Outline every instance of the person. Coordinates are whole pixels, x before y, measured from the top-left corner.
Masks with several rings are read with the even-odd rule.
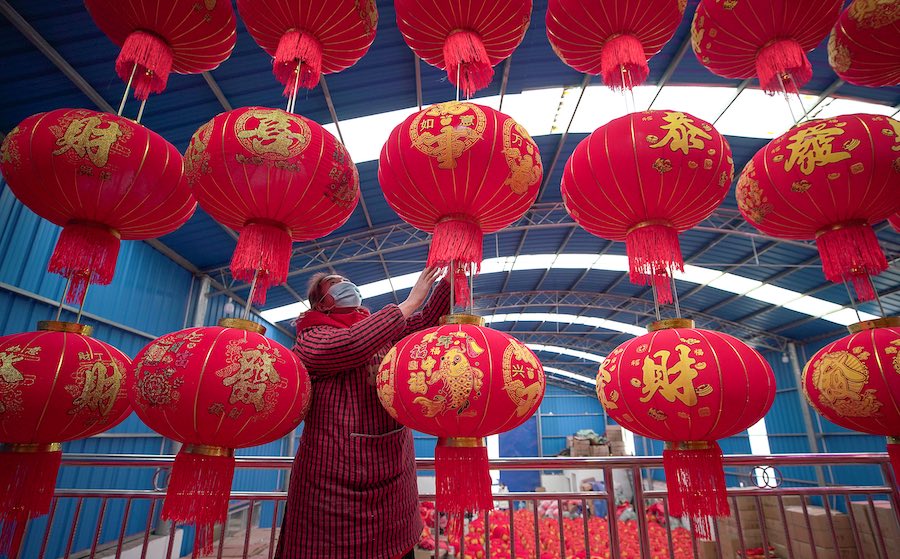
[[[291,474],[285,514],[275,557],[279,559],[305,559],[359,557],[371,559],[411,558],[424,528],[419,514],[413,437],[411,431],[392,418],[380,405],[374,381],[381,362],[391,346],[406,335],[437,324],[440,317],[450,311],[450,287],[445,279],[439,283],[425,306],[418,312],[438,278],[438,269],[426,267],[402,304],[390,304],[373,314],[361,306],[361,293],[351,281],[339,275],[315,275],[309,286],[310,310],[298,318],[295,351],[308,370],[314,391]]]
[[[608,507],[606,499],[596,499],[592,501],[592,515],[599,518],[605,518],[607,515]],[[603,481],[593,480],[584,480],[581,485],[582,491],[605,491],[605,484]]]

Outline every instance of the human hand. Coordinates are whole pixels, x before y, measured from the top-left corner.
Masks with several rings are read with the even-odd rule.
[[[433,285],[438,278],[440,273],[438,268],[434,267],[426,267],[423,271],[412,288],[406,300],[402,303],[399,306],[405,317],[409,317],[413,313],[423,304],[428,296]]]

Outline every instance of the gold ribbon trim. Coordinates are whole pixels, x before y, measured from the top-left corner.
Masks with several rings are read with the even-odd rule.
[[[238,329],[263,335],[266,331],[266,327],[253,321],[236,318],[221,318],[217,324],[221,327]]]
[[[199,455],[215,457],[234,457],[234,449],[210,445],[204,445],[200,444],[196,445],[190,444],[183,447],[180,452]]]
[[[900,317],[884,317],[856,323],[848,326],[848,329],[851,334],[855,334],[860,332],[879,328],[894,327],[900,327]]]
[[[464,324],[480,326],[484,326],[484,318],[479,316],[469,314],[459,313],[457,314],[444,315],[440,318],[439,323],[441,325]]]

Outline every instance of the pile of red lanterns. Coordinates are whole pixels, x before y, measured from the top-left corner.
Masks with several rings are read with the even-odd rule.
[[[63,229],[47,270],[67,278],[66,299],[83,304],[89,285],[112,282],[121,240],[146,240],[170,233],[189,220],[197,207],[240,235],[231,263],[232,277],[252,284],[248,304],[264,304],[267,290],[286,281],[294,243],[325,237],[347,222],[361,198],[358,172],[344,145],[319,124],[293,111],[298,88],[314,88],[326,74],[348,69],[363,57],[375,39],[378,14],[373,0],[332,2],[327,12],[300,2],[237,0],[238,9],[256,43],[273,58],[273,72],[289,99],[288,109],[246,106],[219,114],[197,129],[183,157],[167,140],[136,120],[84,109],[59,109],[27,117],[7,135],[0,149],[0,171],[19,201]],[[90,326],[56,320],[39,323],[37,331],[0,337],[0,553],[17,552],[27,520],[48,512],[61,455],[60,443],[109,430],[133,410],[150,428],[184,445],[175,459],[162,517],[197,526],[201,551],[211,551],[213,528],[226,520],[236,449],[274,441],[297,427],[308,409],[312,388],[304,366],[291,350],[263,336],[265,328],[249,320],[228,319],[215,326],[190,328],[155,338],[133,360],[90,335]],[[586,558],[585,540],[596,550],[610,549],[606,520],[562,522],[567,547],[561,552],[558,520],[540,520],[542,539],[535,542],[532,512],[494,511],[484,438],[522,425],[538,409],[547,383],[541,363],[527,345],[467,314],[451,314],[442,326],[411,334],[391,348],[375,377],[383,409],[406,426],[436,436],[437,510],[448,513],[451,540],[464,538],[466,557],[490,557],[509,558],[515,532],[517,552],[548,559]],[[741,341],[680,318],[653,323],[647,334],[628,340],[611,352],[598,371],[597,395],[610,417],[630,431],[667,442],[664,457],[672,514],[690,516],[696,536],[712,537],[710,517],[729,515],[719,440],[743,431],[764,417],[775,397],[774,373],[760,353]],[[727,196],[735,174],[730,145],[711,124],[679,110],[647,110],[611,120],[582,141],[566,163],[560,189],[567,213],[590,234],[626,244],[631,282],[649,286],[658,304],[676,302],[675,279],[685,270],[677,235],[705,221]],[[520,220],[539,196],[544,170],[537,144],[523,126],[505,113],[458,98],[422,108],[397,125],[380,153],[378,180],[388,203],[404,221],[433,235],[427,265],[443,268],[454,280],[456,303],[466,305],[482,261],[483,237]],[[872,226],[900,215],[900,123],[888,117],[860,114],[802,123],[763,147],[742,170],[736,189],[738,208],[749,223],[776,239],[816,240],[827,280],[852,284],[860,302],[878,297],[871,277],[888,268]],[[896,64],[884,64],[886,52],[898,57],[897,14],[857,0],[841,14],[841,0],[778,2],[701,0],[691,26],[691,44],[701,64],[722,77],[753,78],[768,92],[796,93],[812,76],[807,53],[829,35],[829,62],[841,78],[857,85],[880,86],[900,83]],[[226,61],[235,45],[236,19],[229,2],[85,1],[98,26],[121,48],[114,70],[141,101],[164,90],[170,73],[201,73]],[[837,425],[886,437],[895,473],[900,473],[900,322],[893,317],[851,325],[851,335],[826,346],[807,363],[802,387],[811,405]],[[546,20],[548,40],[562,61],[577,71],[600,75],[608,87],[629,90],[648,79],[648,61],[671,39],[682,19],[685,0],[610,1],[597,6],[568,0],[550,0]],[[415,55],[440,69],[467,98],[490,84],[496,65],[508,58],[522,41],[531,20],[531,0],[511,0],[484,11],[471,0],[451,4],[395,0],[398,28]],[[617,522],[621,558],[640,556],[635,523]],[[649,524],[653,556],[669,556],[665,529]],[[692,557],[689,532],[675,529],[673,557]],[[777,19],[755,17],[761,8],[779,14]],[[465,513],[480,512],[462,534]]]

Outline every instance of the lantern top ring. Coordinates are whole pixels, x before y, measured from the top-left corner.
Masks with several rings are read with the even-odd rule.
[[[648,332],[652,332],[669,329],[680,328],[694,328],[695,324],[692,319],[680,318],[673,318],[669,319],[665,319],[652,322],[647,327]]]
[[[61,443],[23,443],[21,444],[0,444],[0,452],[7,453],[36,453],[61,452]]]
[[[849,325],[848,329],[851,334],[855,334],[864,331],[887,327],[900,327],[900,317],[885,317],[864,321]]]
[[[663,219],[653,219],[640,222],[632,226],[626,231],[626,236],[634,231],[645,227],[656,226],[673,227],[673,225],[670,221]]]
[[[60,332],[80,334],[86,336],[91,336],[93,330],[92,326],[86,325],[84,324],[52,320],[47,320],[37,322],[37,328],[39,331]]]
[[[266,327],[253,321],[236,318],[222,318],[217,322],[218,326],[228,328],[233,328],[263,335],[266,331]]]
[[[438,445],[448,447],[473,448],[485,447],[485,442],[483,437],[448,437],[446,438],[442,437],[438,439]]]
[[[189,444],[182,447],[182,452],[199,455],[215,457],[234,457],[234,450],[229,448],[211,445],[195,444]]]
[[[463,324],[481,326],[485,326],[484,318],[476,315],[461,313],[456,313],[442,316],[439,321],[440,325]]]
[[[666,441],[664,448],[667,450],[705,450],[711,447],[709,441],[684,441],[676,442]]]

